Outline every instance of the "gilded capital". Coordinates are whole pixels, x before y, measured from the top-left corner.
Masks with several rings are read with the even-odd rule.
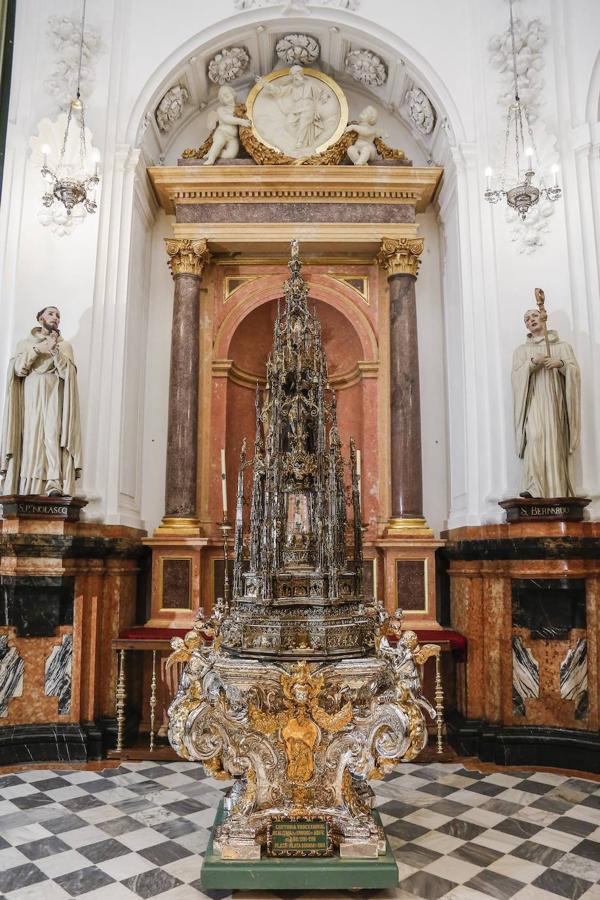
[[[208,243],[206,239],[197,240],[183,239],[166,239],[165,242],[169,266],[173,277],[180,274],[194,275],[200,277],[205,266],[210,261],[210,253],[208,249]]]
[[[424,238],[403,238],[397,239],[383,238],[380,249],[374,260],[385,269],[388,276],[400,274],[405,275],[413,275],[416,279],[420,263],[420,259],[424,246]]]

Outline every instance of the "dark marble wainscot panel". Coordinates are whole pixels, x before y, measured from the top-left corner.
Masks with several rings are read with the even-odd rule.
[[[400,224],[415,222],[415,208],[409,204],[353,203],[314,203],[310,202],[288,203],[251,203],[242,202],[238,203],[176,204],[176,217],[178,223],[263,223],[267,222],[362,223]]]
[[[573,701],[575,705],[575,719],[581,719],[586,716],[588,708],[588,679],[587,642],[586,638],[580,638],[574,648],[568,650],[564,659],[560,664],[560,695],[563,700]]]
[[[520,636],[513,634],[512,643],[512,663],[513,714],[521,716],[526,716],[525,700],[529,698],[538,698],[540,693],[539,664],[529,647],[525,646]]]
[[[53,761],[68,762],[82,762],[88,759],[88,737],[85,730],[79,724],[35,724],[0,727],[0,766],[14,765],[24,763]]]
[[[56,628],[62,625],[73,625],[74,578],[65,576],[15,576],[1,575],[0,580],[0,626],[13,627],[19,637],[49,637],[54,635]]]
[[[586,627],[586,592],[585,579],[571,578],[547,578],[527,579],[512,579],[512,627],[529,629],[534,640],[564,640],[572,629],[581,629]]]
[[[67,715],[71,710],[73,642],[73,634],[63,634],[61,644],[53,648],[46,661],[45,668],[45,680],[44,691],[46,696],[58,696],[58,715]]]
[[[8,635],[0,633],[0,718],[8,717],[8,705],[12,698],[22,696],[23,686],[24,660],[20,657],[17,648],[8,646]]]

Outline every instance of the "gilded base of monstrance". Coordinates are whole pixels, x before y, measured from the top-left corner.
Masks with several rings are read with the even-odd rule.
[[[207,626],[201,618],[176,655],[188,660],[178,694],[169,711],[171,744],[182,758],[199,761],[212,777],[235,780],[225,799],[228,816],[217,832],[215,845],[223,859],[257,859],[268,845],[269,826],[274,819],[317,819],[327,822],[332,843],[345,858],[373,858],[385,852],[385,839],[371,812],[373,793],[367,780],[383,777],[396,763],[413,759],[428,742],[423,710],[435,714],[421,693],[417,666],[440,649],[435,645],[418,646],[413,632],[400,632],[398,618],[382,622],[376,656],[313,665],[304,660],[293,664],[241,658],[220,649],[217,634],[212,645],[203,642]],[[399,638],[395,646],[387,638],[390,633]]]

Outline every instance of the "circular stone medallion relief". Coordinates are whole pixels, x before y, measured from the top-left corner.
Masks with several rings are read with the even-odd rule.
[[[331,78],[319,71],[298,65],[274,71],[257,82],[249,93],[246,102],[247,113],[252,122],[253,133],[262,143],[287,155],[299,159],[323,152],[340,138],[348,122],[348,108],[346,99],[341,89]]]

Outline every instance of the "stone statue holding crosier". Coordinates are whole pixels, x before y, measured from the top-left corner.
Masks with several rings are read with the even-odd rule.
[[[525,342],[514,351],[512,373],[515,436],[518,455],[523,460],[521,498],[563,498],[576,496],[571,469],[572,456],[579,443],[580,433],[580,371],[571,345],[560,339],[557,332],[546,328],[546,314],[543,291],[536,289],[537,307],[527,310],[523,317],[528,332]]]
[[[18,343],[15,354],[9,362],[0,455],[0,476],[3,480],[3,494],[8,495],[22,495],[73,496],[76,482],[81,473],[81,433],[77,377],[72,347],[59,333],[60,313],[55,306],[47,306],[37,314],[38,326],[33,328],[29,336]]]

